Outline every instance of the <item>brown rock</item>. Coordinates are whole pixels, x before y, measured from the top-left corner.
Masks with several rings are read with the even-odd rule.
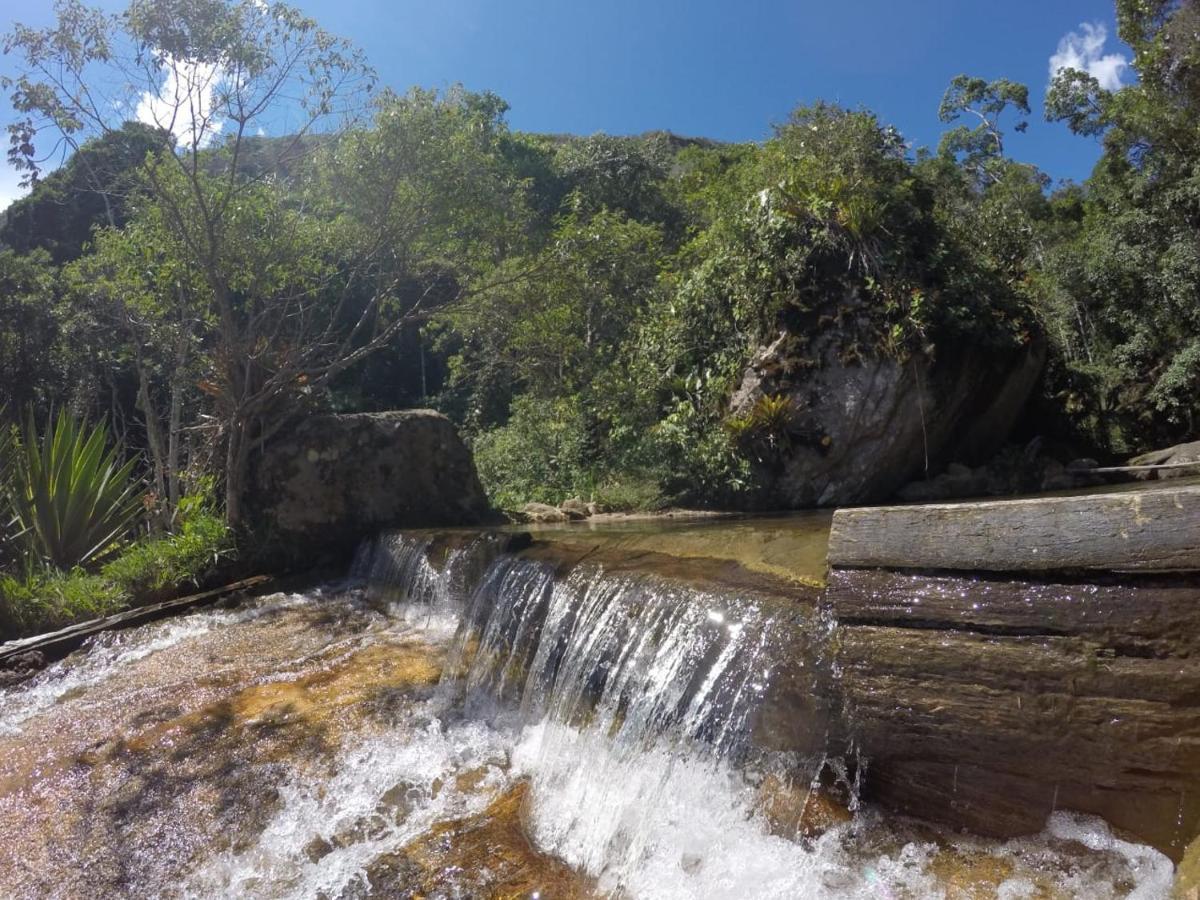
[[[758,788],[759,808],[768,824],[772,834],[791,839],[798,837],[817,837],[833,827],[851,820],[852,815],[846,803],[825,786],[807,782],[797,783],[770,773]]]
[[[867,759],[867,797],[911,815],[998,837],[1039,831],[1056,807],[1095,814],[1177,858],[1200,826],[1200,614],[1200,581],[1194,577],[1103,579],[1059,582],[863,570],[834,570],[826,599],[839,624],[835,641],[846,738],[855,742]]]
[[[588,505],[578,498],[571,498],[561,503],[560,508],[567,517],[572,520],[580,520],[588,518],[591,514]]]
[[[312,417],[269,446],[257,465],[247,509],[261,534],[269,536],[280,554],[295,562],[313,565],[320,557],[347,558],[362,538],[388,528],[475,524],[493,517],[470,455],[448,418],[431,410],[400,411]]]
[[[526,522],[549,524],[568,522],[568,515],[558,508],[547,504],[530,502],[521,508],[520,513]]]
[[[1200,474],[1200,441],[1193,441],[1139,455],[1129,460],[1127,465],[1134,466],[1167,465],[1177,466],[1177,468],[1137,473],[1138,477],[1145,479],[1163,479],[1190,476]],[[1183,465],[1195,462],[1195,466]]]
[[[1045,344],[1037,341],[1024,350],[1002,353],[975,348],[949,348],[933,363],[921,358],[904,363],[888,357],[844,362],[837,347],[808,351],[812,359],[794,360],[796,340],[785,330],[772,342],[754,355],[730,401],[733,416],[749,416],[761,398],[787,398],[787,449],[773,487],[762,500],[765,505],[799,507],[840,505],[886,499],[926,467],[954,460],[980,461],[1003,443],[1043,368]]]

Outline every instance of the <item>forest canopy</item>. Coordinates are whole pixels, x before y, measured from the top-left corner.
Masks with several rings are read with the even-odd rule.
[[[12,424],[64,409],[107,426],[149,487],[156,516],[168,522],[183,499],[206,490],[232,526],[239,526],[248,467],[263,445],[311,412],[427,406],[447,412],[470,442],[492,498],[503,507],[582,495],[620,509],[680,503],[737,505],[751,495],[777,440],[769,408],[735,416],[729,394],[756,349],[786,327],[799,365],[879,357],[932,360],[950,346],[1048,347],[1049,361],[1033,405],[1041,434],[1106,459],[1194,436],[1200,393],[1200,73],[1195,3],[1118,0],[1119,34],[1136,52],[1137,82],[1112,92],[1084,71],[1057,73],[1043,114],[1105,149],[1087,182],[1051,188],[1047,176],[1013,156],[1030,108],[1026,85],[959,75],[931,112],[947,125],[938,149],[918,149],[869,111],[824,103],[796,108],[764,143],[731,144],[658,132],[633,137],[530,134],[510,129],[503,98],[463,89],[380,91],[360,53],[290,7],[247,0],[135,2],[115,17],[65,0],[51,29],[14,28],[4,49],[24,63],[24,74],[5,83],[17,110],[10,156],[34,187],[4,213],[0,231],[0,367]],[[138,124],[92,99],[89,84],[158,88],[167,78],[205,101],[157,111],[154,125]],[[269,138],[259,133],[286,106],[294,133]],[[36,162],[64,142],[74,152],[49,175]]]

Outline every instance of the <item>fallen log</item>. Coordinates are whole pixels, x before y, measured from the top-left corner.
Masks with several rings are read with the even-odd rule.
[[[1171,572],[1200,571],[1200,485],[1084,495],[963,503],[838,509],[833,516],[828,558],[831,566],[966,570],[998,572],[1096,570],[1123,572]]]
[[[196,594],[131,609],[109,616],[74,624],[58,631],[0,644],[0,669],[11,658],[32,651],[40,652],[49,660],[61,658],[80,646],[90,637],[108,631],[132,627],[196,607],[213,603],[234,594],[247,592],[261,587],[272,580],[271,576],[260,575]]]
[[[1114,473],[1131,473],[1190,468],[1200,470],[1200,461],[1183,462],[1099,467],[1081,470],[1082,472],[1103,474]]]

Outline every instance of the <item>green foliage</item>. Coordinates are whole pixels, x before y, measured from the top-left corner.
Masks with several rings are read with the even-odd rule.
[[[128,598],[148,598],[161,592],[187,584],[197,585],[233,551],[233,537],[231,531],[220,516],[214,512],[207,498],[200,496],[183,497],[178,509],[178,522],[174,532],[164,536],[149,536],[136,541],[101,569],[101,574]]]
[[[232,534],[205,494],[182,498],[174,531],[164,535],[144,537],[127,546],[96,573],[77,567],[64,571],[31,564],[14,572],[0,573],[0,640],[47,631],[88,619],[109,615],[128,607],[152,602],[188,584],[199,586],[233,550]]]
[[[942,122],[953,123],[966,114],[978,122],[973,128],[961,124],[943,135],[939,148],[940,153],[957,159],[983,183],[1000,179],[992,163],[1004,157],[1004,142],[999,120],[1010,108],[1023,115],[1029,115],[1028,89],[1025,85],[1005,79],[991,81],[960,74],[952,80],[939,106],[938,115]],[[1024,132],[1028,125],[1027,119],[1021,118],[1013,126],[1015,131]]]
[[[472,444],[481,481],[493,502],[502,508],[515,508],[526,502],[560,503],[571,496],[590,497],[597,478],[589,463],[587,425],[584,412],[575,398],[544,400],[527,394],[514,401],[511,415],[507,424],[478,435]]]
[[[885,357],[935,361],[949,349],[1018,349],[1050,337],[1046,397],[1074,437],[1112,454],[1195,436],[1200,405],[1200,178],[1200,5],[1172,0],[1116,0],[1120,34],[1135,51],[1138,81],[1111,93],[1085,72],[1060,71],[1047,92],[1046,117],[1104,142],[1104,156],[1088,183],[1051,192],[1045,175],[1006,156],[1005,133],[1024,130],[1029,90],[1007,79],[954,78],[937,111],[948,127],[938,153],[912,152],[900,134],[868,112],[821,103],[796,110],[767,142],[730,145],[656,132],[634,137],[517,134],[509,130],[502,98],[457,87],[368,97],[374,81],[359,53],[286,5],[245,0],[135,0],[118,16],[64,0],[50,28],[14,27],[6,41],[16,72],[5,84],[16,111],[11,158],[30,176],[48,136],[78,149],[0,224],[0,372],[12,408],[67,409],[108,422],[131,457],[143,458],[154,505],[164,520],[198,473],[225,485],[224,513],[235,522],[253,455],[298,418],[314,410],[383,409],[420,402],[446,410],[475,444],[484,481],[503,506],[579,495],[625,509],[671,502],[734,504],[770,501],[763,490],[798,440],[789,403],[817,369]],[[109,575],[133,594],[181,581],[222,543],[209,512],[161,543],[137,541]],[[125,123],[121,112],[180,72],[182,59],[243,73],[219,83],[208,110],[182,95],[174,112],[197,127],[172,132]],[[777,395],[731,411],[731,400],[755,351],[783,340]],[[253,137],[283,110],[299,132],[283,138]],[[371,114],[342,131],[324,129],[358,108]],[[89,105],[92,90],[120,103]]]
[[[607,510],[645,510],[661,508],[665,503],[663,491],[664,470],[625,452],[610,430],[577,395],[545,400],[528,394],[516,398],[507,424],[479,434],[472,443],[479,475],[495,506],[512,510],[528,502],[558,504],[572,496],[596,502]]]
[[[1200,255],[1195,238],[1200,217],[1200,135],[1195,126],[1200,108],[1200,80],[1195,63],[1200,59],[1200,12],[1194,3],[1118,1],[1120,35],[1134,48],[1138,81],[1114,93],[1103,92],[1081,73],[1063,73],[1052,88],[1046,112],[1081,133],[1104,135],[1104,155],[1082,193],[1061,200],[1071,211],[1073,228],[1063,230],[1048,250],[1039,276],[1045,298],[1045,313],[1054,347],[1047,384],[1049,396],[1075,432],[1105,453],[1123,454],[1194,438],[1200,425]]]
[[[1074,133],[1087,136],[1101,135],[1108,125],[1109,112],[1114,96],[1101,87],[1098,80],[1088,73],[1066,67],[1055,74],[1045,99],[1045,118],[1049,121],[1064,121]]]
[[[112,614],[126,607],[126,598],[118,588],[102,576],[76,568],[68,572],[52,570],[31,570],[23,576],[0,572],[0,639],[5,640],[58,629],[74,623]]]
[[[30,410],[15,455],[9,497],[21,537],[28,544],[31,553],[62,570],[99,561],[115,550],[143,511],[139,482],[133,476],[136,459],[121,464],[116,447],[109,446],[108,430],[103,424],[92,427],[61,410],[50,429],[39,436]]]
[[[135,122],[126,122],[119,128],[81,146],[64,165],[36,183],[28,196],[16,200],[5,212],[0,228],[0,243],[24,255],[38,249],[46,251],[56,264],[60,264],[81,257],[95,227],[122,227],[131,217],[131,201],[140,184],[140,169],[148,156],[169,147],[170,139],[165,130]]]
[[[1036,326],[1020,286],[1025,273],[1022,223],[1006,224],[1009,210],[1035,206],[1041,187],[1021,170],[988,191],[981,204],[976,179],[949,160],[912,163],[900,135],[870,114],[822,104],[798,110],[762,149],[725,169],[741,199],[732,203],[730,187],[712,188],[711,224],[683,249],[677,270],[653,307],[642,316],[628,368],[640,386],[634,393],[658,412],[649,434],[672,469],[671,490],[692,501],[737,503],[756,494],[769,465],[789,444],[784,407],[771,402],[742,419],[729,419],[726,405],[754,350],[785,332],[795,382],[822,365],[883,356],[934,355],[942,342],[965,342],[1006,347],[1021,346]]]
[[[447,320],[466,341],[453,360],[452,390],[469,391],[478,398],[513,384],[541,399],[583,392],[615,361],[641,311],[646,308],[657,290],[659,273],[664,257],[661,231],[657,226],[631,221],[620,213],[604,209],[590,215],[577,191],[567,198],[567,211],[558,221],[550,243],[531,259],[516,261],[511,268],[532,273],[481,295],[475,302],[453,311]],[[491,424],[480,403],[479,427]]]

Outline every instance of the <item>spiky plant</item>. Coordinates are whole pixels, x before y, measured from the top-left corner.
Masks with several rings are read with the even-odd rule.
[[[64,569],[100,561],[117,547],[143,509],[139,482],[132,476],[136,459],[121,464],[116,447],[108,447],[108,430],[103,424],[90,427],[64,410],[57,415],[52,428],[40,437],[30,410],[12,456],[9,494],[18,531],[32,552],[54,566]]]

